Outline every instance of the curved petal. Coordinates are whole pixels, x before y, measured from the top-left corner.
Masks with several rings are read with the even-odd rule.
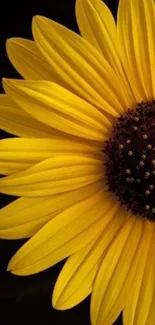
[[[102,190],[89,198],[69,208],[60,214],[48,223],[32,238],[17,252],[10,262],[8,268],[12,273],[20,275],[26,275],[36,273],[42,271],[79,250],[96,237],[102,230],[102,225],[104,225],[104,220],[103,216],[111,209],[113,208],[114,204],[117,204],[115,200],[109,196],[110,194],[105,192]]]
[[[134,286],[132,294],[129,299],[125,308],[123,312],[123,321],[124,325],[129,325],[127,324],[136,325],[154,325],[155,319],[155,312],[153,304],[153,301],[155,301],[155,253],[154,255],[155,249],[154,239],[155,233],[155,228],[152,224],[153,231],[151,236],[145,240],[145,248],[141,257],[137,270],[137,275],[134,281]]]
[[[53,71],[48,63],[44,58],[34,41],[29,40],[20,38],[12,38],[7,40],[6,47],[8,56],[11,62],[15,68],[20,74],[24,79],[33,80],[50,80],[54,82],[62,84],[61,83],[61,78],[57,75],[56,71]]]
[[[0,179],[0,191],[5,194],[20,196],[38,196],[56,194],[76,189],[102,179],[103,179],[104,175],[103,169],[103,165],[102,161],[93,158],[78,156],[67,155],[65,156],[61,155],[50,158],[35,165],[31,167],[27,170],[16,174],[4,177]]]
[[[154,313],[155,299],[155,294],[154,294],[151,305],[150,304],[150,308],[147,320],[147,324],[151,324],[149,325],[155,324],[153,323],[154,321]]]
[[[141,245],[144,249],[144,245],[143,241],[146,233],[143,226],[144,224],[143,220],[135,219],[134,217],[130,217],[113,242],[111,246],[108,250],[106,255],[103,260],[102,264],[99,271],[93,288],[91,304],[91,317],[93,325],[97,324],[98,325],[104,324],[105,325],[109,325],[113,323],[119,315],[121,311],[124,307],[127,301],[128,296],[131,289],[131,285],[134,278],[140,253],[141,253]]]
[[[132,0],[128,1],[124,0],[119,0],[118,19],[117,18],[118,25],[118,36],[119,46],[123,64],[130,82],[131,86],[136,97],[137,101],[152,100],[155,96],[155,80],[154,76],[155,66],[155,41],[154,43],[155,35],[155,15],[154,0]]]
[[[135,103],[135,100],[129,84],[122,67],[121,60],[118,48],[117,41],[117,33],[115,21],[113,16],[109,9],[105,4],[105,3],[100,0],[96,1],[97,0],[76,0],[76,12],[77,22],[81,33],[84,38],[90,42],[93,46],[101,52],[103,56],[113,69],[118,76],[123,87],[123,92],[125,93],[128,104],[128,107],[132,107]]]
[[[99,237],[93,241],[85,247],[70,257],[65,264],[59,276],[55,286],[52,299],[52,303],[54,308],[64,310],[73,307],[84,299],[90,294],[92,290],[92,286],[103,257],[103,255],[111,242],[114,239],[122,225],[126,217],[126,213],[124,210],[120,211],[120,207],[116,205],[104,218],[105,225],[103,230]]]
[[[6,229],[0,230],[0,238],[3,239],[21,239],[26,238],[26,239],[33,236],[35,234],[50,220],[55,217],[55,215],[54,213],[50,215],[50,219],[49,216],[46,216],[42,218],[30,221],[27,224],[26,222],[22,225],[14,226],[12,229],[11,227]]]
[[[124,92],[122,90],[122,85],[111,67],[99,52],[85,40],[83,38],[57,23],[49,19],[38,16],[33,19],[33,33],[35,40],[41,51],[53,69],[57,71],[65,83],[71,87],[72,87],[72,91],[89,102],[93,105],[115,116],[123,112],[128,105]]]
[[[15,161],[11,162],[13,161],[5,159],[1,161],[0,162],[0,175],[11,175],[15,173],[17,173],[23,170],[25,170],[29,168],[34,164],[28,161],[18,161],[20,162]]]
[[[108,128],[111,124],[109,120],[94,107],[79,97],[78,97],[60,86],[51,82],[45,81],[30,81],[8,80],[4,80],[4,87],[6,91],[15,101],[19,105],[26,111],[37,119],[54,128],[76,136],[98,141],[103,141],[109,132]]]
[[[93,157],[100,160],[103,156],[99,149],[92,145],[83,144],[77,141],[67,139],[64,137],[57,137],[51,136],[51,139],[43,138],[45,139],[29,138],[12,138],[0,140],[0,174],[8,175],[19,172],[25,170],[41,161],[45,160],[51,157],[58,155],[66,155],[70,154],[73,155],[77,155],[87,157]]]
[[[80,250],[76,253],[69,257],[58,278],[55,286],[52,298],[52,304],[55,309],[63,310],[71,308],[75,306],[87,297],[91,292],[92,283],[94,279],[100,264],[100,259],[97,261],[95,260],[96,263],[89,269],[85,270],[85,260],[94,246],[95,239],[85,247]],[[86,264],[88,267],[87,263]]]
[[[8,132],[21,137],[38,138],[48,138],[59,137],[71,140],[75,140],[83,144],[86,140],[85,144],[89,143],[92,147],[96,145],[97,147],[101,147],[101,143],[94,141],[95,140],[89,142],[88,139],[85,140],[81,138],[74,137],[74,136],[55,129],[37,120],[30,115],[20,107],[5,94],[0,94],[0,128],[7,132]]]
[[[108,7],[105,4],[105,3],[99,0],[76,0],[76,16],[78,25],[82,36],[87,40],[96,48],[102,53],[105,58],[113,67],[113,68],[117,70],[118,56],[118,50],[116,46],[116,26],[114,18]]]
[[[73,205],[95,194],[99,190],[103,189],[103,184],[102,180],[97,182],[75,190],[60,194],[56,195],[31,198],[21,198],[14,201],[0,210],[0,238],[7,239],[15,239],[31,237],[39,230],[49,221],[58,214]]]
[[[23,110],[12,101],[7,95],[1,93],[0,98],[0,128],[7,132],[11,133],[18,136],[25,137],[47,138],[51,138],[51,134],[53,135],[57,133],[58,135],[58,131],[54,130],[53,130],[48,126],[44,124],[40,121],[34,119],[33,117]]]

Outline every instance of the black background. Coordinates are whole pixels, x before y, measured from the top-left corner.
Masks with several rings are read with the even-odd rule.
[[[8,325],[12,322],[17,325],[26,324],[32,325],[37,324],[42,324],[46,325],[50,324],[64,324],[71,325],[75,324],[90,325],[89,312],[89,298],[74,308],[67,311],[57,311],[52,308],[51,303],[51,294],[58,274],[64,262],[62,262],[48,270],[34,276],[24,277],[16,277],[6,272],[6,266],[9,260],[16,251],[24,242],[24,240],[11,241],[5,240],[0,240],[0,324]],[[6,39],[13,37],[20,37],[32,39],[31,28],[32,17],[37,14],[45,16],[54,20],[66,26],[72,30],[78,33],[78,28],[76,22],[74,9],[75,5],[75,0],[44,0],[35,2],[34,0],[30,1],[20,1],[18,4],[17,0],[9,2],[3,0],[1,5],[0,20],[0,77],[15,78],[20,77],[12,66],[7,57],[5,47]],[[116,13],[118,4],[118,0],[107,0],[106,2],[116,18]],[[0,200],[0,204],[1,208],[13,200],[12,197],[1,195]],[[1,138],[10,137],[12,136],[1,131]],[[121,316],[114,325],[122,324]],[[3,93],[2,86],[0,90]]]

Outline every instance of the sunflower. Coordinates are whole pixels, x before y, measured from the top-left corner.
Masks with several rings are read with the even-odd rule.
[[[32,238],[27,241],[12,258],[8,265],[8,270],[14,274],[22,276],[38,273],[67,258],[58,278],[52,296],[52,304],[54,308],[62,310],[71,308],[91,294],[91,325],[111,325],[123,310],[123,325],[155,325],[155,319],[155,134],[155,5],[153,0],[119,0],[117,25],[108,7],[101,0],[76,0],[76,16],[82,37],[46,17],[38,16],[33,17],[32,29],[34,41],[18,38],[8,39],[7,44],[7,51],[10,61],[25,80],[3,79],[4,93],[0,97],[0,124],[3,129],[16,137],[1,140],[0,151],[0,173],[4,175],[0,180],[0,189],[2,193],[20,197],[0,211],[0,238],[7,239]]]

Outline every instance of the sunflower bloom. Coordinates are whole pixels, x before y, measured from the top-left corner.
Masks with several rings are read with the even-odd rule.
[[[91,294],[91,303],[90,312],[92,325],[111,325],[123,310],[123,325],[155,325],[155,319],[155,134],[155,6],[153,0],[120,0],[116,24],[106,4],[99,0],[76,0],[76,15],[81,37],[55,22],[44,17],[37,16],[33,18],[32,29],[34,41],[18,38],[8,39],[7,44],[7,52],[10,60],[24,80],[3,79],[4,93],[0,97],[0,127],[17,137],[1,140],[0,151],[0,173],[4,175],[0,180],[0,191],[5,194],[19,196],[15,201],[2,209],[0,213],[0,237],[6,239],[30,238],[11,259],[7,269],[14,274],[24,276],[40,272],[64,259],[68,258],[57,280],[52,296],[52,305],[59,310],[70,309]]]

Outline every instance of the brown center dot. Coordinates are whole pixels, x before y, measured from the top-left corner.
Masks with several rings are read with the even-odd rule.
[[[121,204],[125,205],[127,209],[132,211],[135,215],[139,215],[155,222],[155,101],[138,103],[134,110],[130,109],[116,120],[117,121],[112,130],[110,137],[106,142],[103,151],[107,154],[107,159],[105,163],[107,182],[110,191],[112,191],[119,199]]]

